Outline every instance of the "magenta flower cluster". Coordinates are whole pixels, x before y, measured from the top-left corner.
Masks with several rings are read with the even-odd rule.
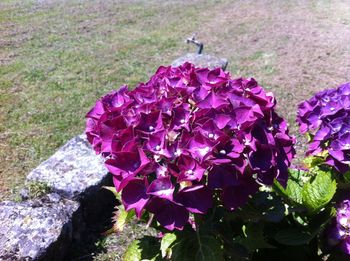
[[[336,217],[335,224],[331,230],[330,231],[329,241],[330,245],[339,245],[342,251],[347,254],[350,255],[350,200],[344,200],[340,205],[337,211]]]
[[[285,184],[288,177],[287,170],[294,155],[294,139],[289,135],[286,122],[275,113],[274,108],[276,103],[272,94],[264,91],[254,79],[231,79],[229,74],[220,69],[195,68],[192,64],[186,63],[178,67],[160,67],[147,83],[140,83],[133,91],[124,86],[98,100],[93,108],[87,115],[87,137],[97,153],[101,153],[106,159],[105,165],[112,174],[116,189],[121,192],[122,203],[127,210],[134,209],[139,218],[144,210],[154,213],[156,219],[161,225],[170,230],[177,229],[181,230],[193,214],[204,214],[215,204],[222,204],[229,210],[233,210],[243,205],[253,193],[257,191],[260,184],[272,185],[274,178]]]
[[[298,106],[297,122],[299,123],[301,133],[305,133],[307,132],[312,135],[312,139],[308,149],[307,154],[316,155],[326,150],[328,150],[329,155],[326,160],[326,162],[340,172],[344,173],[349,170],[350,158],[350,83],[346,83],[335,89],[326,90],[318,93],[310,99],[305,101]]]

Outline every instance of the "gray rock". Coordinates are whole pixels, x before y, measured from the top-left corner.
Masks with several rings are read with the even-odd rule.
[[[103,163],[103,159],[95,154],[87,140],[84,134],[75,137],[68,142],[51,156],[50,158],[39,165],[38,167],[31,171],[27,177],[27,182],[42,182],[51,187],[52,191],[56,192],[65,197],[72,199],[78,197],[89,189],[95,186],[101,185],[107,177],[108,172]]]
[[[189,53],[173,61],[171,65],[174,66],[178,66],[186,62],[190,62],[197,66],[198,67],[205,67],[212,68],[210,69],[221,67],[224,71],[226,68],[228,63],[227,59],[224,59],[205,54],[204,54]]]
[[[104,159],[100,156],[96,155],[91,146],[88,142],[84,133],[70,140],[58,150],[47,160],[42,163],[28,174],[27,179],[27,185],[31,182],[39,182],[47,184],[52,192],[58,193],[63,197],[79,201],[83,218],[85,224],[90,224],[99,221],[102,213],[108,211],[115,206],[116,203],[114,195],[108,191],[101,188],[101,186],[106,185],[113,186],[112,179],[104,165]],[[27,195],[23,190],[23,195],[25,199]]]
[[[64,199],[56,194],[50,194],[45,197],[39,199],[22,202],[15,202],[5,201],[0,203],[0,260],[63,260],[67,249],[71,243],[73,230],[72,224],[72,217],[79,207],[79,203],[73,201],[68,199]]]
[[[20,193],[20,198],[21,196],[22,201],[26,200],[30,198],[30,193],[29,189],[25,187],[26,188],[22,188],[19,193]]]

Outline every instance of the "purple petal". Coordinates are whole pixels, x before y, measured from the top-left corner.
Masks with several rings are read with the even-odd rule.
[[[138,218],[140,218],[142,213],[142,211],[149,200],[149,197],[146,192],[147,188],[147,183],[146,179],[142,180],[143,179],[134,179],[129,181],[127,185],[123,188],[121,196],[122,202],[125,207],[126,211],[128,211],[131,209],[135,209]]]
[[[147,114],[145,113],[141,113],[140,118],[139,124],[137,125],[137,129],[142,130],[140,131],[148,133],[163,129],[163,124],[160,111],[155,111]]]
[[[229,165],[216,165],[209,171],[208,178],[208,187],[212,189],[219,188],[223,189],[229,186],[233,186],[239,184],[239,178],[236,170],[233,166]]]
[[[188,151],[192,154],[193,157],[201,162],[208,156],[211,152],[212,147],[216,144],[215,141],[213,141],[205,137],[199,133],[197,132],[194,136],[194,137],[190,139],[188,147]]]
[[[86,115],[87,118],[92,118],[97,120],[104,114],[105,110],[103,104],[100,100],[98,100],[95,105]]]
[[[186,208],[176,203],[162,198],[155,197],[151,199],[151,200],[147,206],[147,210],[154,214],[157,221],[168,230],[173,230],[175,229],[182,230],[184,226],[189,220],[189,214]]]
[[[132,173],[136,174],[148,165],[150,161],[149,161],[144,153],[140,148],[137,152],[124,151],[115,153],[115,158],[108,159],[105,163],[106,166],[108,170],[112,173],[117,175],[121,172],[125,172]]]
[[[180,172],[178,176],[178,182],[187,181],[191,181],[195,180],[200,181],[205,173],[206,169],[204,168],[195,160],[192,157],[184,155],[180,155],[178,162],[178,165]]]
[[[232,119],[232,117],[228,115],[222,114],[217,114],[215,117],[214,121],[217,126],[219,129],[223,129]]]
[[[204,109],[209,108],[219,109],[229,104],[228,100],[224,97],[216,94],[212,92],[210,92],[206,97],[204,100],[200,101],[197,105],[200,109]]]
[[[341,248],[344,253],[348,255],[350,255],[350,237],[348,238],[341,243]]]
[[[213,203],[213,198],[212,192],[210,189],[203,185],[200,185],[192,187],[188,187],[184,189],[177,193],[175,201],[181,204],[186,207],[187,210],[193,213],[205,214],[208,210],[208,209],[212,207]]]
[[[250,164],[253,170],[260,171],[266,171],[270,169],[274,163],[273,155],[271,149],[267,146],[265,146],[261,145],[257,150],[257,151],[251,153],[249,157]]]
[[[149,186],[147,190],[147,194],[152,195],[172,201],[173,198],[174,186],[171,181],[169,176],[167,177],[160,177],[154,180]]]

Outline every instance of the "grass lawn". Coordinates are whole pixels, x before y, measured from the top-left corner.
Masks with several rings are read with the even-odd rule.
[[[350,4],[340,1],[284,1],[231,1],[225,0],[207,1],[139,0],[119,1],[105,0],[101,1],[79,0],[0,0],[0,199],[14,198],[28,172],[49,156],[69,139],[84,130],[84,115],[99,97],[125,83],[131,87],[140,81],[146,81],[159,65],[168,64],[177,57],[193,49],[185,45],[183,40],[195,32],[205,44],[205,52],[229,58],[229,71],[236,76],[254,77],[268,89],[274,92],[277,98],[279,112],[290,121],[293,133],[297,134],[294,122],[296,105],[316,91],[350,80]]]
[[[99,97],[125,83],[132,87],[139,81],[146,81],[159,65],[168,64],[177,57],[194,49],[184,44],[184,39],[196,32],[199,39],[205,43],[204,52],[230,59],[228,69],[235,76],[254,77],[277,97],[279,113],[289,120],[292,133],[299,137],[298,148],[303,148],[304,140],[297,135],[295,120],[296,107],[299,102],[318,91],[350,80],[350,4],[345,1],[296,1],[270,0],[245,1],[213,0],[209,1],[191,0],[98,0],[0,0],[0,199],[15,199],[27,173],[72,137],[83,132],[85,114]],[[126,244],[143,230],[135,223],[120,235],[113,235],[92,243],[92,250],[85,245],[73,255],[76,260],[118,260]]]

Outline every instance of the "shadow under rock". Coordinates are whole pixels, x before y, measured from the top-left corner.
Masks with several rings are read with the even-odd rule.
[[[78,219],[73,226],[78,227],[78,232],[74,235],[72,244],[64,260],[77,261],[84,261],[93,260],[96,255],[105,251],[105,248],[103,242],[105,238],[103,233],[112,227],[112,217],[116,207],[119,203],[111,192],[102,188],[98,188],[102,190],[100,193],[105,194],[100,198],[82,198],[80,201],[83,215],[88,204],[91,209],[95,208],[99,209],[103,208],[103,211],[96,211],[96,216],[90,213],[94,210],[89,210],[89,217],[86,222],[82,222]],[[98,201],[103,198],[103,203]]]

